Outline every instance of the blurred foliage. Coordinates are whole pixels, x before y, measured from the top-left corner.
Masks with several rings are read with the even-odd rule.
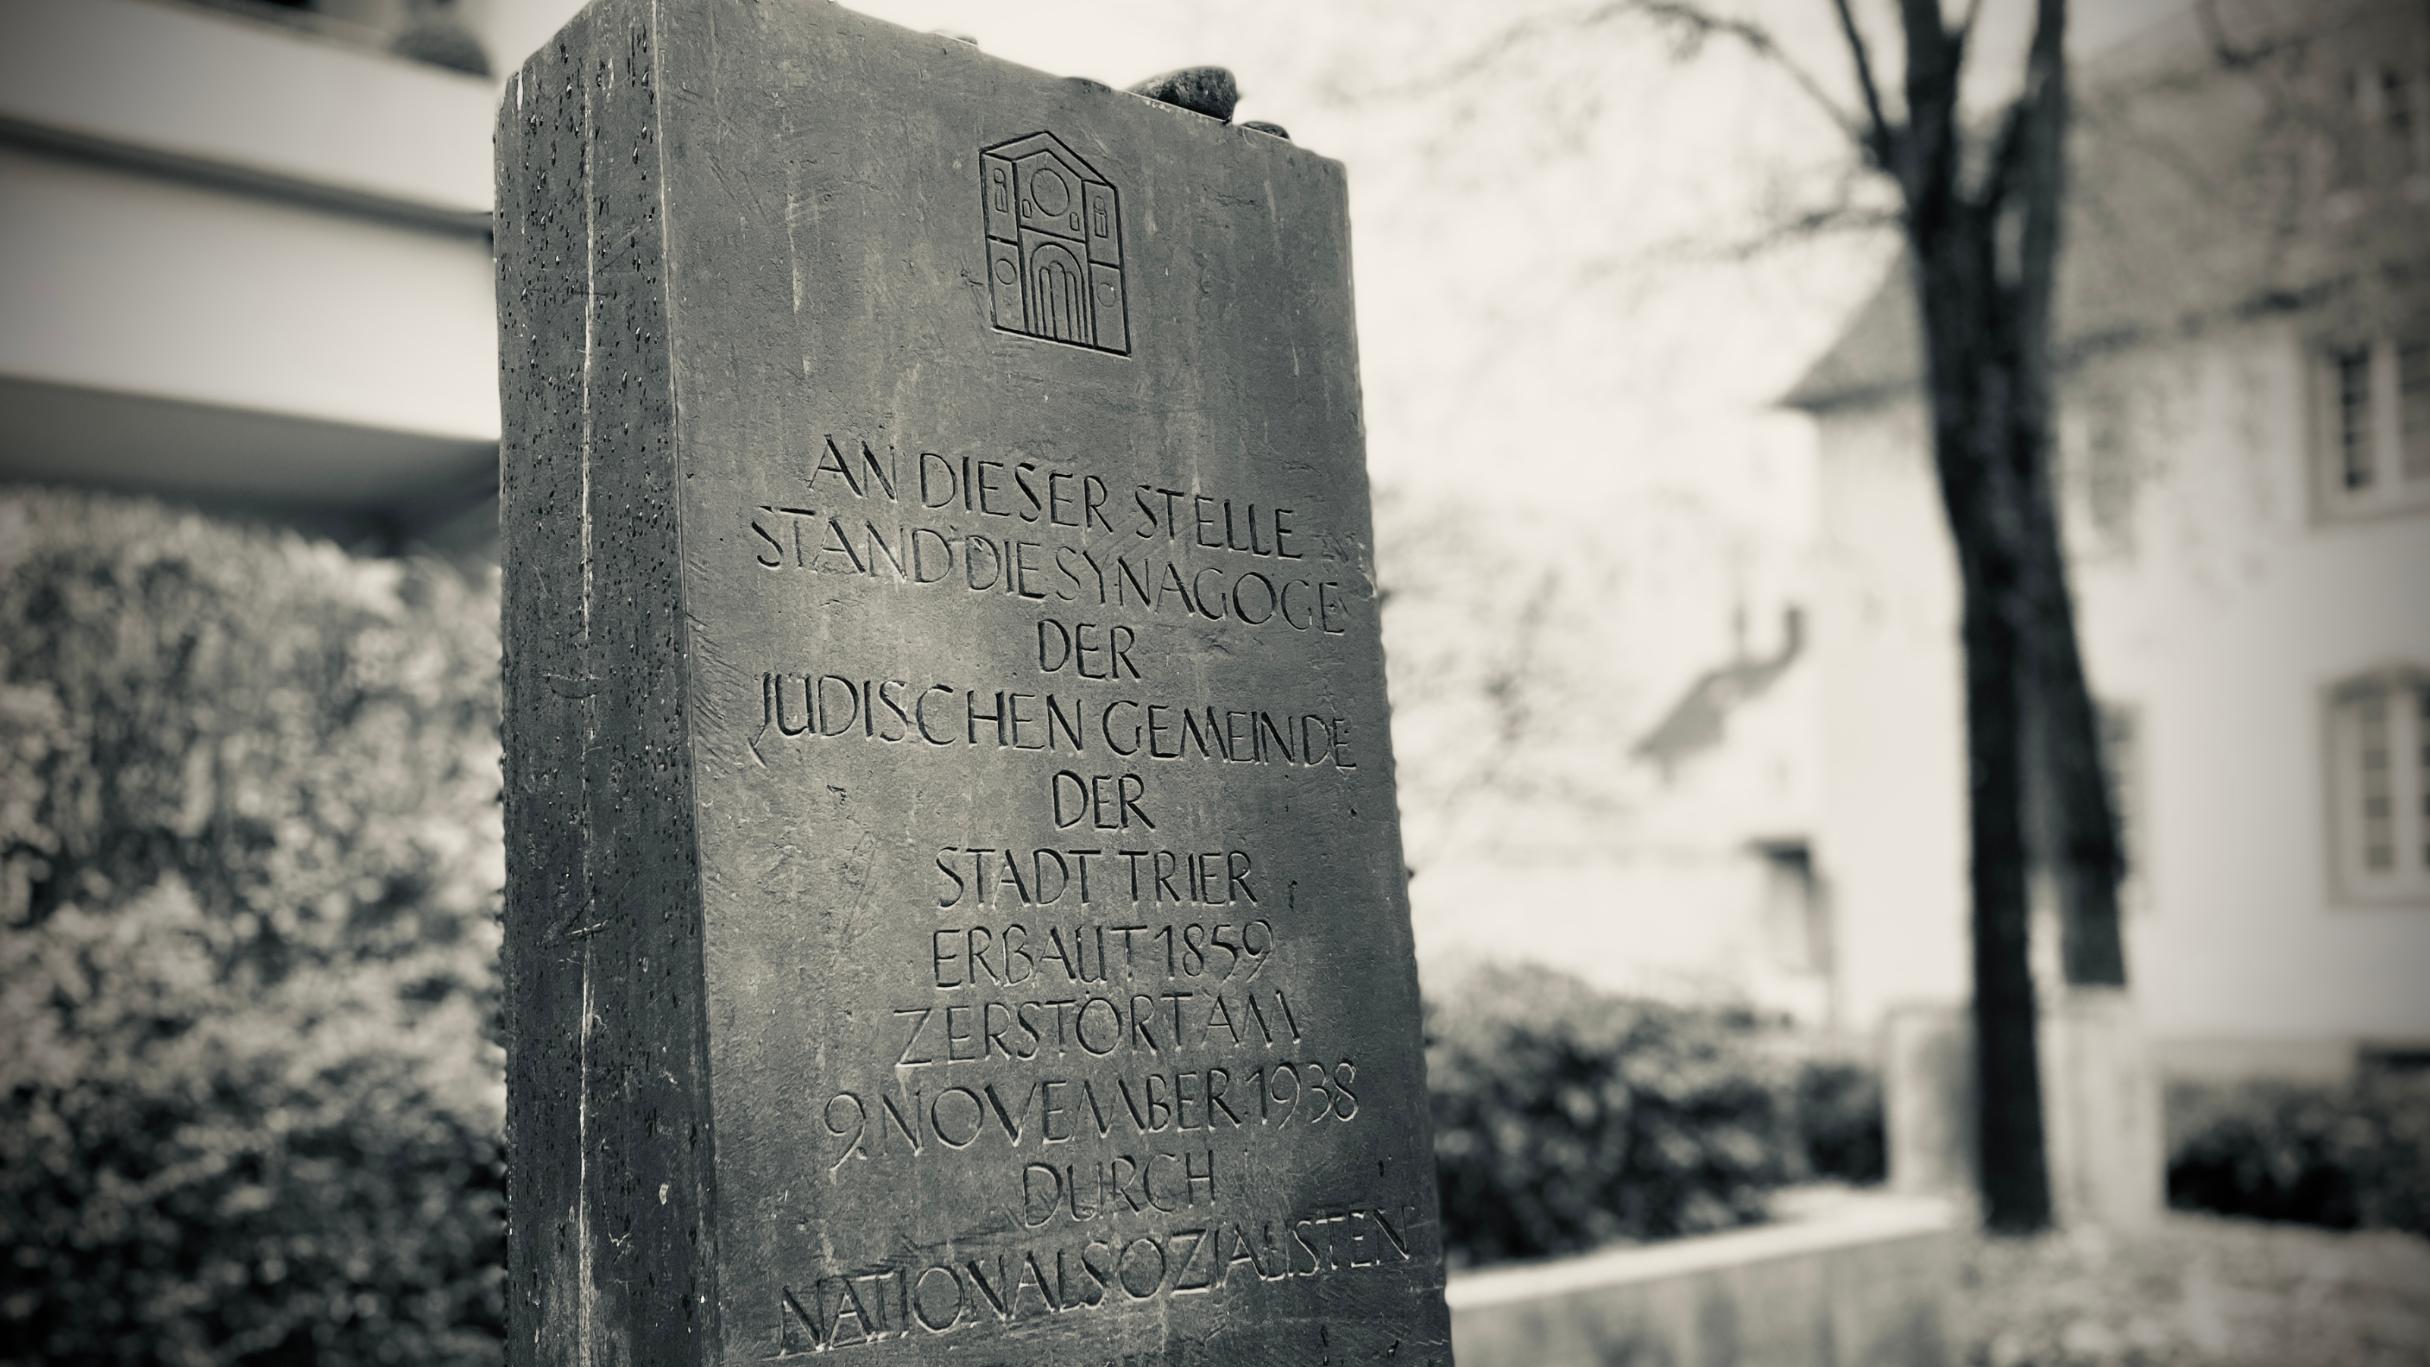
[[[2419,1073],[2367,1073],[2349,1082],[2334,1084],[2275,1081],[2175,1084],[2167,1097],[2170,1203],[2181,1208],[2343,1229],[2380,1228],[2430,1235],[2430,1076]]]
[[[16,489],[0,497],[0,1020],[10,1047],[0,1054],[0,1357],[61,1361],[445,1363],[494,1360],[502,1327],[502,1060],[495,1038],[500,850],[495,589],[438,564],[351,557],[328,544],[122,500]]]
[[[1456,1266],[1558,1254],[1618,1241],[1655,1239],[1724,1229],[1763,1218],[1767,1193],[1798,1175],[1788,1066],[1760,1047],[1765,1025],[1748,1012],[1619,998],[1546,968],[1479,967],[1426,1009],[1427,1055],[1446,1245]]]
[[[496,587],[434,562],[353,557],[326,543],[122,499],[14,489],[0,495],[0,1019],[10,1046],[0,1057],[0,1361],[494,1364],[503,1338],[502,1056],[495,1036],[502,852],[498,804]],[[1761,1218],[1766,1193],[1805,1169],[1854,1178],[1879,1161],[1878,1089],[1862,1071],[1783,1057],[1751,1014],[1618,999],[1540,969],[1484,969],[1427,1013],[1446,1222],[1455,1258],[1473,1263],[1720,1229]]]
[[[1795,1120],[1807,1176],[1857,1185],[1879,1184],[1887,1177],[1886,1124],[1882,1086],[1878,1071],[1869,1065],[1841,1058],[1813,1058],[1799,1065],[1794,1078]]]

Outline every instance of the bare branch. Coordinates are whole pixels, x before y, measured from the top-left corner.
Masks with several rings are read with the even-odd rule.
[[[2223,68],[2233,71],[2256,67],[2272,53],[2270,45],[2241,45],[2228,33],[2223,19],[2218,10],[2217,0],[2201,0],[2195,7],[2196,16],[2215,57]]]
[[[1906,43],[1905,87],[1907,128],[1895,169],[1906,197],[1912,229],[1928,233],[1956,207],[1957,121],[1961,55],[1942,19],[1940,0],[1900,0],[1901,21]]]
[[[1385,98],[1418,96],[1479,75],[1535,41],[1564,32],[1581,31],[1624,20],[1642,20],[1668,30],[1681,45],[1690,48],[1712,37],[1731,40],[1784,75],[1863,150],[1871,150],[1875,139],[1864,123],[1849,113],[1815,74],[1784,49],[1768,28],[1756,22],[1717,12],[1698,0],[1608,0],[1577,15],[1529,15],[1511,22],[1476,48],[1431,73],[1378,88],[1372,94]],[[1879,126],[1878,99],[1874,99],[1874,123]]]
[[[1743,263],[1757,260],[1784,248],[1844,233],[1871,233],[1894,229],[1902,219],[1897,210],[1879,205],[1837,204],[1809,209],[1780,218],[1752,234],[1711,246],[1709,254],[1724,261]]]
[[[1953,41],[1941,17],[1940,0],[1900,0],[1901,25],[1906,46],[1905,83],[1911,111],[1917,106],[1939,103],[1954,92],[1941,87],[1955,84],[1948,80]]]
[[[1479,75],[1554,27],[1556,16],[1532,14],[1513,21],[1480,45],[1433,72],[1375,88],[1371,94],[1385,98],[1399,98],[1430,93]],[[1596,23],[1597,15],[1589,15],[1572,22],[1587,24]]]
[[[1717,36],[1734,40],[1759,59],[1768,62],[1784,74],[1818,107],[1862,147],[1867,145],[1866,131],[1856,118],[1849,114],[1816,76],[1781,47],[1768,28],[1751,21],[1716,13],[1694,0],[1617,0],[1602,9],[1619,12],[1635,10],[1698,41]]]
[[[1872,65],[1869,46],[1855,18],[1850,0],[1834,0],[1842,31],[1850,51],[1860,93],[1869,123],[1866,135],[1859,139],[1874,164],[1887,172],[1896,170],[1898,136],[1885,111]]]
[[[1580,288],[1597,288],[1610,284],[1632,289],[1669,280],[1682,269],[1749,266],[1796,247],[1841,238],[1893,232],[1903,220],[1895,208],[1849,204],[1821,206],[1783,215],[1747,233],[1721,238],[1684,234],[1663,239],[1621,255],[1598,257],[1581,268]]]
[[[1986,211],[1995,215],[2001,210],[2019,173],[2028,118],[2032,107],[2029,99],[2021,95],[2005,112],[1987,159],[1976,198]]]
[[[2066,154],[2069,114],[2065,44],[2068,0],[2037,0],[2036,19],[2023,91],[2018,98],[2022,127],[2019,175],[2024,185],[2016,300],[2022,353],[2039,361],[2039,373],[2029,370],[2025,383],[2047,386],[2052,336],[2052,314],[2064,217]]]
[[[1956,26],[1948,30],[1951,59],[1953,65],[1961,68],[1970,48],[1971,39],[1976,30],[1982,7],[1982,0],[1968,0],[1967,8]]]
[[[1962,54],[1975,31],[1982,7],[1982,0],[1969,0],[1967,9],[1955,31],[1955,43]]]
[[[1982,8],[1982,0],[1968,0],[1967,7],[1957,26],[1950,31],[1949,59],[1953,73],[1953,98],[1959,98],[1962,105],[1962,88],[1964,68]]]

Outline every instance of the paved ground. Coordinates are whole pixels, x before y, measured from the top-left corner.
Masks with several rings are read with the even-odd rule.
[[[1964,1367],[2423,1367],[2430,1362],[2430,1241],[2393,1233],[2344,1233],[2172,1213],[2150,1231],[2126,1237],[2083,1232],[2025,1241],[1986,1241],[1973,1246],[1961,1271],[1954,1327]]]

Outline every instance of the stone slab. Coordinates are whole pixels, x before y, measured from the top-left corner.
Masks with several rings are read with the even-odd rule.
[[[512,1331],[513,1361],[1249,1364],[1450,1363],[1417,1007],[1380,658],[1341,167],[1289,143],[805,0],[601,0],[509,82],[501,110],[498,234],[504,396]]]
[[[2082,987],[2045,992],[2039,1029],[2046,1139],[2056,1218],[2063,1225],[2130,1229],[2156,1219],[2165,1207],[2166,1147],[2161,1114],[2161,1074],[2128,992]],[[1972,1198],[1977,1189],[1977,1095],[1971,1018],[1964,1007],[1916,1004],[1893,1011],[1885,1022],[1883,1071],[1890,1183],[1902,1194]]]
[[[1944,1367],[1953,1360],[1947,1321],[1959,1260],[1958,1220],[1948,1203],[1876,1194],[1829,1194],[1799,1210],[1786,1201],[1776,1224],[1456,1276],[1449,1287],[1456,1348],[1465,1367],[1601,1367],[1605,1364],[1708,1364],[1712,1367]]]

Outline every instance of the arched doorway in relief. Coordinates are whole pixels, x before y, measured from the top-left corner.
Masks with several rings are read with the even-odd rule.
[[[1032,331],[1041,337],[1093,346],[1094,337],[1085,272],[1072,251],[1058,242],[1046,241],[1031,246],[1028,263],[1028,314]]]

